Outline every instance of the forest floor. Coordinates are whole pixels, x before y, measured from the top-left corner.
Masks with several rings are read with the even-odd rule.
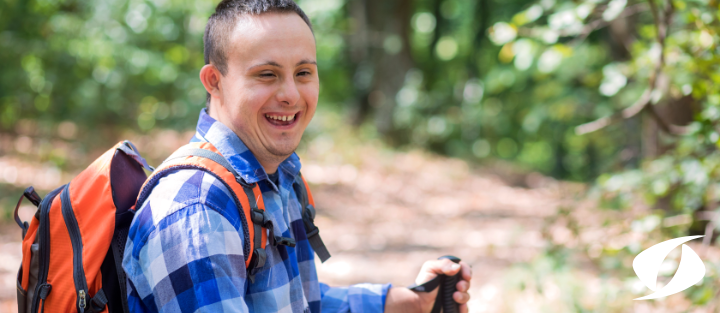
[[[391,283],[395,286],[407,286],[412,284],[423,262],[448,254],[459,256],[473,267],[470,312],[531,312],[532,296],[514,292],[509,299],[506,294],[508,273],[514,266],[531,262],[546,250],[550,241],[572,244],[572,234],[565,228],[554,228],[548,237],[548,226],[561,210],[580,208],[586,185],[562,182],[531,172],[521,172],[506,164],[497,162],[487,166],[473,166],[461,160],[439,156],[417,150],[401,152],[389,150],[377,144],[359,145],[352,142],[335,141],[329,137],[318,137],[299,151],[303,162],[303,174],[310,183],[318,209],[317,224],[333,258],[317,266],[320,281],[333,285],[345,285],[364,282],[377,283]],[[15,277],[21,258],[19,228],[13,223],[7,221],[0,223],[0,312],[16,312],[15,297]],[[156,142],[162,142],[164,148],[147,152],[156,165],[177,146],[181,145],[191,133],[167,135],[162,141],[155,137],[141,137],[134,139],[140,151],[146,151]],[[579,279],[597,280],[599,275],[588,261],[588,265]],[[23,163],[11,157],[0,157],[0,164]],[[30,217],[33,212],[31,207],[24,206],[20,216]],[[635,309],[619,311],[655,311],[636,306]],[[62,173],[61,180],[72,178],[72,173]],[[598,224],[599,219],[585,218]],[[525,302],[514,301],[518,297]]]

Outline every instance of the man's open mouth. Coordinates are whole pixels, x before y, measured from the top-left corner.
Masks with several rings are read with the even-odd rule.
[[[294,123],[298,114],[299,113],[295,113],[295,114],[288,115],[274,114],[265,114],[265,117],[271,124],[279,126],[285,126],[290,125]]]

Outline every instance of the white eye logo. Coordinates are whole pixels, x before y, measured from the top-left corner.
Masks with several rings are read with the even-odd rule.
[[[692,286],[702,280],[705,274],[705,267],[702,260],[699,257],[692,249],[683,243],[704,236],[687,236],[665,241],[655,245],[641,252],[633,261],[633,269],[641,281],[655,293],[633,300],[641,300],[654,299],[671,295],[682,291]],[[657,275],[661,264],[669,252],[682,244],[682,250],[681,259],[675,275],[668,284],[656,291]]]

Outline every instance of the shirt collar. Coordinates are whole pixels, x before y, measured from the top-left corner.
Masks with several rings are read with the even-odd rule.
[[[251,184],[259,181],[268,179],[267,173],[253,154],[236,134],[226,126],[208,115],[204,107],[200,113],[195,134],[190,142],[208,142],[215,146],[218,150],[228,161],[246,182]],[[299,173],[301,166],[298,155],[294,152],[286,159],[280,163],[278,169],[290,174],[293,178]]]

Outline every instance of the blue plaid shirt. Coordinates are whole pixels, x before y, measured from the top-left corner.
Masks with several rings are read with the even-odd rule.
[[[313,251],[306,238],[301,215],[301,206],[291,185],[301,166],[298,157],[295,153],[279,165],[279,187],[272,183],[263,168],[237,135],[224,125],[210,117],[203,109],[200,115],[195,136],[192,141],[211,142],[249,184],[258,182],[262,192],[266,210],[272,218],[275,234],[296,239],[298,244],[293,248],[280,245],[274,247],[268,244],[266,265],[256,274],[254,284],[248,280],[243,254],[244,236],[239,212],[235,205],[230,191],[212,175],[193,169],[176,170],[160,179],[147,199],[135,214],[129,233],[123,263],[128,279],[128,304],[131,312],[295,312],[382,312],[390,285],[362,284],[345,287],[330,287],[318,282]]]

